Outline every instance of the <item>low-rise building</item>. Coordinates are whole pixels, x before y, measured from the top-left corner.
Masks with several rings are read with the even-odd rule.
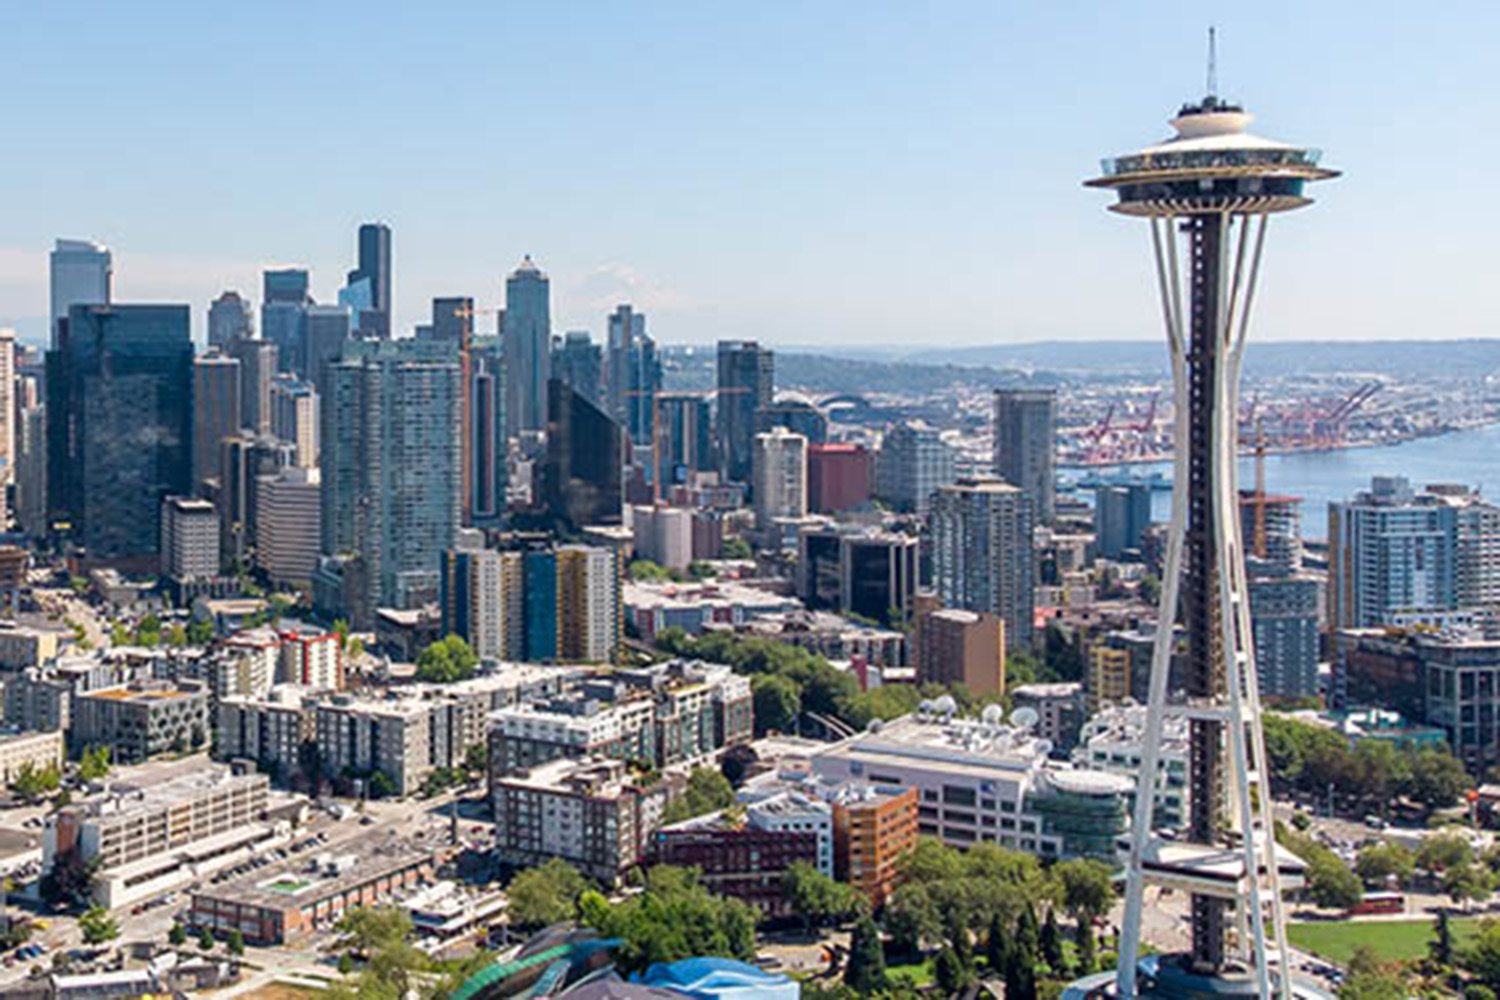
[[[643,787],[631,775],[629,765],[621,761],[591,757],[577,760],[558,759],[521,774],[494,778],[490,791],[495,827],[496,856],[505,864],[521,867],[533,866],[555,857],[567,861],[587,877],[615,885],[629,869],[639,866],[646,859],[653,831],[659,827],[666,800],[666,788],[661,781]]]
[[[66,633],[58,630],[18,624],[14,622],[0,622],[0,670],[17,671],[46,663],[58,655],[62,640]]]
[[[837,878],[865,895],[874,907],[883,906],[901,880],[901,862],[916,846],[918,834],[918,794],[915,788],[886,787],[850,782],[838,790],[833,797],[835,862]]]
[[[16,731],[0,732],[0,785],[8,785],[26,769],[38,771],[51,767],[61,768],[66,758],[66,752],[63,733],[59,731]]]
[[[654,863],[699,869],[701,883],[716,895],[737,898],[757,908],[766,917],[792,916],[791,904],[782,886],[784,876],[794,863],[817,864],[818,834],[808,831],[763,829],[746,820],[735,820],[720,812],[660,828],[655,835],[652,859]],[[829,810],[824,806],[825,818]]]
[[[1131,703],[1104,708],[1084,724],[1072,758],[1079,766],[1120,776],[1134,783],[1139,780],[1146,715],[1146,706]],[[1154,817],[1157,828],[1182,829],[1187,822],[1190,806],[1190,793],[1187,778],[1188,732],[1187,722],[1181,715],[1173,714],[1166,718],[1159,752],[1158,779]]]
[[[398,894],[412,890],[433,878],[436,860],[431,852],[379,835],[338,845],[338,852],[310,858],[293,858],[221,885],[207,887],[193,893],[188,918],[190,926],[224,936],[237,929],[247,943],[268,947],[301,942],[317,932],[332,929],[347,911],[394,902]]]
[[[1077,743],[1080,729],[1084,720],[1084,690],[1081,682],[1058,682],[1018,685],[1010,691],[1014,709],[1028,708],[1037,713],[1036,733],[1052,743],[1055,750],[1068,751]]]
[[[32,668],[6,678],[4,683],[5,723],[25,730],[66,732],[70,725],[73,687],[65,681],[38,668]]]
[[[738,634],[767,638],[802,648],[831,660],[849,660],[859,657],[875,667],[903,667],[909,664],[908,637],[904,632],[860,624],[833,613],[800,610],[765,614],[731,629]],[[709,630],[728,628],[715,624],[708,626]]]
[[[728,580],[715,579],[692,583],[627,581],[623,589],[623,601],[627,618],[633,625],[637,633],[648,640],[664,629],[678,627],[690,635],[700,634],[709,624],[738,626],[767,614],[795,611],[801,608],[801,603],[795,598]]]
[[[75,694],[71,702],[70,742],[75,747],[103,746],[109,748],[113,761],[139,762],[161,753],[192,750],[206,745],[209,737],[209,692],[205,686],[192,682],[135,681],[127,685]]]
[[[1003,619],[996,615],[959,609],[935,609],[918,617],[919,649],[917,676],[919,683],[964,684],[975,696],[1000,695],[1005,692],[1005,647]]]
[[[260,770],[279,782],[294,783],[305,775],[317,758],[317,714],[314,696],[295,685],[278,685],[261,697],[239,696],[220,698],[216,704],[215,753],[221,760],[254,760]]]

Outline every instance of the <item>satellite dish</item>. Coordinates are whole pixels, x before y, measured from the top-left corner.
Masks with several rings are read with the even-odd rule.
[[[983,709],[981,715],[982,721],[987,725],[998,725],[1003,721],[1004,715],[1004,710],[1000,705],[994,704],[989,704]]]
[[[867,725],[867,731],[871,733],[878,733],[882,730],[884,723],[882,719],[878,718],[872,718]]]
[[[931,714],[934,710],[933,700],[925,699],[919,702],[918,711],[923,714]]]
[[[951,716],[957,713],[958,707],[954,698],[949,695],[943,695],[937,699],[933,704],[933,710],[946,716]]]
[[[1033,727],[1040,721],[1040,717],[1036,710],[1030,707],[1024,706],[1014,710],[1010,716],[1010,723],[1019,729],[1029,729]]]
[[[1036,748],[1039,755],[1044,757],[1050,755],[1054,748],[1054,741],[1044,738],[1037,741]]]

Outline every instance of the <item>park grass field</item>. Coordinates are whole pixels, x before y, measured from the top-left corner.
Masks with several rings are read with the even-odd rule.
[[[1342,965],[1347,964],[1355,949],[1360,946],[1369,946],[1384,960],[1411,960],[1425,956],[1433,934],[1433,922],[1430,918],[1393,921],[1343,921],[1293,922],[1287,927],[1291,945]],[[1479,921],[1475,918],[1455,918],[1452,923],[1456,942],[1461,945],[1477,928]]]

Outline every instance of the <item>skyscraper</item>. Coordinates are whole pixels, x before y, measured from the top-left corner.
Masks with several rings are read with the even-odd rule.
[[[283,370],[292,370],[304,380],[310,383],[321,393],[325,389],[326,366],[341,359],[345,343],[352,337],[352,311],[345,305],[308,305],[303,310],[302,364],[293,370],[281,365]]]
[[[263,297],[261,309],[261,339],[276,346],[279,370],[297,373],[304,372],[306,363],[306,321],[308,308],[313,304],[309,291],[309,274],[305,269],[288,268],[263,272]]]
[[[926,516],[930,508],[933,494],[940,487],[953,483],[956,478],[956,459],[954,450],[942,437],[940,431],[921,421],[901,421],[885,433],[876,461],[876,495],[900,510]]]
[[[321,541],[320,474],[317,468],[289,467],[276,474],[258,477],[256,484],[256,566],[278,585],[307,586],[317,565]]]
[[[491,339],[470,348],[468,452],[470,472],[469,489],[469,509],[475,524],[484,525],[501,517],[506,509],[508,474],[508,449],[505,406],[506,378],[504,360],[498,342]]]
[[[603,357],[601,347],[593,343],[587,331],[568,331],[560,343],[554,346],[552,362],[554,374],[591,402],[603,409],[602,390]]]
[[[271,386],[271,432],[278,440],[295,446],[295,466],[302,468],[314,468],[318,465],[319,398],[313,386],[294,377],[284,375],[275,377]]]
[[[1128,483],[1117,485],[1101,486],[1095,490],[1094,523],[1096,542],[1099,555],[1106,559],[1117,560],[1128,550],[1139,550],[1145,533],[1151,524],[1152,487],[1148,484]]]
[[[995,392],[994,448],[995,474],[1005,481],[1031,494],[1038,523],[1050,525],[1055,517],[1055,490],[1056,394],[1054,390],[1000,389]]]
[[[112,255],[108,248],[92,241],[65,239],[58,239],[50,256],[51,323],[50,344],[54,349],[58,347],[59,322],[68,319],[71,307],[77,305],[109,304],[112,299]]]
[[[444,633],[461,635],[483,662],[520,661],[526,658],[522,552],[488,549],[477,543],[454,548],[445,554],[441,602]]]
[[[70,523],[72,538],[84,547],[89,561],[155,570],[159,546],[161,502],[165,496],[190,492],[191,463],[193,351],[188,305],[75,305],[69,314],[67,335],[47,359],[49,502],[54,520]]]
[[[207,331],[207,343],[210,348],[226,348],[228,344],[237,339],[247,339],[254,336],[253,314],[250,302],[235,291],[227,290],[211,303],[208,314]]]
[[[754,504],[757,526],[762,530],[769,529],[774,519],[806,517],[807,511],[808,441],[801,435],[779,427],[756,435],[753,463],[754,479]]]
[[[457,432],[460,399],[463,391],[458,363],[452,344],[410,340],[351,341],[341,361],[329,367],[330,394],[322,400],[323,433],[321,437],[323,550],[327,556],[351,556],[359,561],[360,592],[351,594],[350,621],[370,623],[375,607],[414,607],[437,599],[442,552],[451,547],[461,514],[461,444]]]
[[[46,533],[47,527],[47,497],[46,492],[47,450],[45,408],[41,403],[21,405],[17,409],[17,447],[15,516],[21,529],[36,538]]]
[[[503,329],[504,352],[507,381],[507,433],[544,430],[547,424],[551,334],[549,280],[527,255],[506,281],[506,307]]]
[[[360,226],[358,233],[358,268],[348,273],[347,284],[352,288],[367,282],[369,294],[369,307],[355,315],[356,325],[364,338],[385,339],[391,337],[391,290],[392,278],[391,229],[383,223],[365,223]]]
[[[1030,496],[1018,488],[992,478],[976,477],[938,488],[931,504],[931,530],[934,586],[944,607],[997,614],[1004,620],[1007,650],[1030,647],[1033,635],[1035,559],[1032,536],[1032,504]]]
[[[16,426],[18,409],[16,397],[17,380],[16,375],[16,351],[15,330],[0,327],[0,490],[6,484],[14,481],[17,457]]]
[[[266,340],[241,339],[230,344],[229,353],[238,360],[241,383],[240,400],[242,426],[260,435],[270,434],[271,430],[271,384],[278,371],[278,345]]]
[[[617,524],[622,521],[622,430],[605,413],[559,379],[549,381],[547,436],[547,448],[541,476],[543,505],[552,517],[574,531],[588,525]]]
[[[195,358],[193,370],[193,457],[192,486],[196,495],[205,495],[204,485],[207,480],[216,479],[220,472],[222,440],[239,434],[243,426],[241,399],[242,384],[239,360],[231,356],[215,353]]]
[[[756,411],[772,402],[774,391],[774,354],[752,341],[719,341],[717,358],[717,433],[721,472],[729,480],[748,484],[752,471]]]
[[[432,307],[432,321],[428,336],[433,340],[452,345],[459,363],[461,382],[464,388],[460,402],[459,424],[456,429],[461,443],[462,521],[465,525],[474,523],[474,479],[475,473],[472,443],[473,398],[472,361],[474,302],[470,297],[433,298]]]
[[[627,304],[621,304],[608,318],[608,411],[613,419],[625,428],[633,444],[650,445],[655,418],[654,399],[661,388],[662,374],[655,343],[646,332],[646,317]]]
[[[688,482],[693,473],[714,471],[716,464],[713,449],[710,403],[704,395],[690,393],[665,393],[657,396],[656,422],[659,429],[655,437],[660,468],[659,481],[663,491],[669,486]]]

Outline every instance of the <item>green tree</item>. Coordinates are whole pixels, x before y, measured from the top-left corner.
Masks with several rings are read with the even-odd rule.
[[[974,974],[970,967],[965,964],[952,947],[946,947],[939,951],[934,961],[934,977],[941,995],[947,997],[957,996],[970,986],[974,979]]]
[[[1068,973],[1065,954],[1054,908],[1048,907],[1039,935],[1039,946],[1041,956],[1055,977],[1065,977]]]
[[[1360,852],[1356,861],[1355,870],[1359,877],[1371,886],[1382,886],[1392,879],[1404,886],[1411,878],[1415,869],[1415,859],[1411,850],[1398,843],[1388,842],[1370,846]]]
[[[107,909],[96,905],[85,911],[78,919],[78,925],[85,943],[91,945],[103,944],[119,936],[119,928]]]
[[[1022,910],[1018,920],[1015,938],[1011,950],[1011,960],[1009,968],[1005,970],[1006,1000],[1036,1000],[1037,993],[1036,972],[1039,948],[1039,933],[1034,912],[1028,903]]]
[[[234,928],[230,932],[227,939],[227,948],[230,954],[234,956],[242,956],[245,952],[245,941],[242,933],[238,928]]]
[[[188,936],[186,928],[181,923],[174,923],[169,933],[169,940],[172,945],[180,947],[186,944]]]
[[[515,875],[507,889],[510,919],[519,926],[527,928],[538,928],[573,919],[577,914],[577,901],[588,888],[588,882],[577,870],[563,860],[554,858],[537,867],[522,870]]]
[[[112,646],[121,647],[131,645],[132,637],[130,631],[123,623],[115,623],[111,629],[110,639]]]
[[[341,650],[346,649],[350,633],[350,624],[345,618],[337,618],[332,622],[331,631],[336,635],[339,646]]]
[[[49,764],[44,767],[38,768],[28,761],[20,767],[10,783],[10,788],[13,793],[29,803],[35,804],[52,792],[57,790],[61,782],[61,773],[56,764]]]
[[[1480,984],[1470,984],[1463,989],[1463,1000],[1496,1000],[1496,995],[1494,991],[1488,987]]]
[[[1090,859],[1075,859],[1058,863],[1053,870],[1062,888],[1063,904],[1075,918],[1092,920],[1103,915],[1113,903],[1115,892],[1113,874],[1109,867],[1101,862]]]
[[[991,976],[1006,977],[1014,961],[1011,936],[1007,932],[1004,919],[1001,913],[997,911],[992,915],[986,937],[985,954]]]
[[[1308,865],[1307,878],[1309,895],[1321,907],[1346,910],[1358,904],[1364,892],[1359,879],[1344,861],[1326,849],[1306,859]]]
[[[395,797],[398,793],[398,788],[395,782],[384,771],[376,770],[369,775],[368,782],[368,793],[371,798],[380,799]]]
[[[1381,962],[1377,954],[1367,946],[1358,946],[1349,963],[1349,976],[1339,990],[1339,996],[1345,1000],[1404,1000],[1411,994],[1398,969]]]
[[[194,619],[187,627],[187,639],[190,644],[198,646],[208,645],[214,638],[214,628],[211,619]]]
[[[488,748],[486,742],[480,741],[469,746],[465,753],[464,768],[472,772],[483,772],[487,770],[488,762]]]
[[[92,783],[103,779],[109,774],[111,763],[110,749],[106,746],[92,746],[85,749],[81,757],[78,767],[78,775],[83,781]]]
[[[1448,910],[1439,910],[1434,922],[1434,936],[1429,945],[1429,954],[1434,963],[1440,966],[1447,967],[1454,965],[1455,954],[1452,929]]]
[[[207,952],[211,951],[215,946],[216,942],[212,932],[207,926],[200,928],[198,936],[198,943],[200,950]]]
[[[1416,752],[1410,757],[1408,777],[1405,790],[1407,795],[1431,809],[1445,809],[1457,804],[1471,783],[1463,764],[1446,750],[1427,748]]]
[[[669,962],[692,956],[716,956],[746,960],[754,956],[756,911],[739,900],[715,896],[699,883],[696,870],[659,866],[649,873],[645,890],[612,907],[602,908],[593,914],[591,925],[608,937],[620,937],[623,943],[616,953],[617,964],[623,973],[642,971],[655,962]]]
[[[1425,838],[1417,850],[1414,861],[1417,867],[1434,876],[1447,869],[1469,864],[1474,860],[1474,853],[1468,841],[1462,834],[1455,832],[1433,834]]]
[[[754,551],[746,540],[738,536],[732,536],[724,540],[721,547],[721,555],[724,560],[742,560],[754,558]]]
[[[801,709],[801,690],[794,680],[782,675],[769,674],[753,677],[752,684],[755,730],[758,737],[773,731],[787,733],[795,732]]]
[[[1468,946],[1459,954],[1459,966],[1494,991],[1500,991],[1500,921],[1487,920],[1481,922],[1477,930],[1469,940]]]
[[[1075,973],[1080,976],[1086,976],[1096,971],[1097,959],[1097,946],[1091,920],[1080,920],[1076,927],[1076,946],[1077,966]]]
[[[795,862],[784,873],[782,881],[783,896],[789,901],[792,911],[802,918],[809,933],[815,926],[846,918],[859,910],[863,898],[850,886],[836,881],[807,862]]]
[[[949,906],[943,912],[944,935],[949,945],[966,968],[972,968],[974,961],[974,951],[966,914],[963,908],[956,906]]]
[[[1467,907],[1469,903],[1482,901],[1488,899],[1494,888],[1493,877],[1489,870],[1473,864],[1462,864],[1449,869],[1444,873],[1443,888],[1455,904]]]
[[[886,930],[891,938],[890,947],[895,954],[914,957],[921,952],[923,939],[935,939],[941,932],[941,922],[925,885],[909,881],[898,887],[886,906],[883,916]]]
[[[478,657],[462,637],[451,635],[431,643],[420,652],[416,662],[418,680],[431,683],[452,683],[473,677],[478,664]]]
[[[338,970],[341,975],[347,976],[354,971],[354,961],[352,956],[347,952],[343,952],[340,956],[338,962]]]
[[[860,994],[867,994],[883,986],[886,978],[886,967],[884,949],[880,933],[872,919],[867,915],[862,917],[856,922],[851,935],[849,955],[843,981]]]
[[[668,804],[663,815],[663,823],[668,824],[679,822],[726,808],[735,801],[734,789],[719,770],[701,765],[691,771],[683,791]]]
[[[166,631],[164,639],[167,646],[173,648],[180,648],[185,647],[188,643],[188,637],[187,632],[183,625],[174,622]]]

